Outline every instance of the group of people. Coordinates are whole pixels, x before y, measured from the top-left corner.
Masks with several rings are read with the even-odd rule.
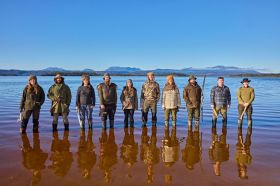
[[[152,71],[147,74],[147,80],[142,86],[140,98],[140,105],[142,113],[142,126],[146,126],[148,119],[148,113],[151,109],[152,119],[152,124],[156,126],[157,118],[157,105],[161,98],[161,105],[165,115],[165,126],[169,126],[170,114],[172,117],[172,126],[176,126],[177,114],[181,105],[180,91],[174,80],[174,75],[168,75],[165,86],[162,91],[162,96],[160,96],[160,86],[155,80],[155,75]],[[23,91],[20,107],[20,111],[22,115],[20,132],[25,133],[30,116],[32,115],[33,119],[33,132],[38,132],[40,110],[45,100],[45,94],[43,88],[38,84],[36,76],[30,75],[28,79],[28,84]],[[72,98],[71,91],[68,85],[64,83],[64,78],[61,74],[57,74],[54,78],[54,84],[49,88],[47,96],[52,102],[50,110],[53,120],[52,125],[53,131],[57,131],[58,120],[59,116],[62,116],[65,130],[69,130],[69,119],[68,121],[69,108]],[[100,115],[103,129],[107,129],[107,121],[109,118],[109,127],[114,128],[114,118],[117,107],[117,85],[111,82],[111,78],[109,73],[105,73],[103,77],[104,81],[97,86],[100,106]],[[78,88],[76,96],[76,108],[78,112],[78,116],[81,129],[85,128],[86,118],[88,123],[88,128],[92,130],[92,113],[96,103],[95,90],[91,84],[89,75],[82,75],[82,85]],[[203,97],[203,89],[197,84],[195,75],[189,75],[188,84],[183,91],[183,99],[185,100],[188,112],[188,128],[192,127],[193,119],[195,128],[199,127],[200,115]],[[220,112],[222,116],[223,127],[227,125],[227,111],[231,104],[231,96],[230,89],[224,83],[224,77],[218,77],[217,85],[212,88],[210,96],[211,102],[211,107],[213,111],[212,123],[212,127],[216,127],[217,119]],[[133,81],[129,78],[122,90],[120,98],[122,105],[122,109],[124,113],[124,127],[128,127],[128,123],[132,128],[134,125],[134,113],[138,108],[138,99],[137,90],[133,85]],[[244,114],[247,113],[248,122],[248,126],[252,127],[252,112],[253,110],[252,103],[255,97],[253,88],[249,86],[250,81],[247,77],[241,81],[242,85],[237,91],[239,119],[238,120],[238,127],[241,128]]]

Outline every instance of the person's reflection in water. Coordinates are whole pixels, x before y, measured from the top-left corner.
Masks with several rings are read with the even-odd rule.
[[[152,127],[152,134],[150,139],[148,135],[148,130],[146,126],[143,126],[142,129],[141,142],[140,151],[140,155],[141,161],[143,161],[147,166],[147,181],[148,183],[152,183],[153,181],[153,174],[154,165],[159,163],[160,154],[160,150],[159,149],[156,145],[157,141],[157,128],[154,124]]]
[[[124,128],[124,136],[122,145],[120,148],[121,152],[120,156],[123,160],[125,164],[129,167],[132,167],[133,165],[137,160],[138,148],[138,144],[135,140],[134,135],[134,128],[132,127],[128,128]],[[130,177],[132,176],[130,175],[129,175]]]
[[[219,137],[217,134],[216,128],[212,128],[212,143],[209,149],[209,159],[212,161],[213,165],[213,169],[216,176],[220,176],[221,174],[221,163],[229,160],[229,144],[227,144],[226,137],[227,133],[227,129],[228,128],[224,127],[222,129],[222,133]]]
[[[110,128],[109,131],[109,137],[106,130],[107,129],[102,129],[101,137],[99,138],[100,146],[99,164],[99,168],[104,172],[104,181],[108,184],[111,180],[112,167],[117,163],[117,154],[118,148],[116,143],[115,142],[114,128]]]
[[[198,127],[197,126],[193,132],[192,128],[189,128],[186,140],[186,144],[184,149],[182,151],[182,159],[185,164],[186,168],[189,170],[193,170],[195,164],[200,162],[202,157],[202,145],[200,132]]]
[[[248,179],[247,170],[247,165],[251,164],[252,160],[252,157],[250,151],[251,142],[252,128],[250,127],[248,127],[246,137],[244,143],[242,132],[242,128],[239,128],[238,131],[238,138],[236,146],[235,161],[236,159],[238,170],[238,174],[241,180],[242,179]]]
[[[96,154],[94,150],[95,148],[92,137],[92,131],[90,128],[88,131],[87,140],[86,137],[85,131],[86,130],[82,129],[80,131],[80,138],[77,155],[78,157],[78,167],[81,169],[83,178],[88,179],[91,177],[91,171],[96,162]]]
[[[162,141],[161,154],[162,160],[165,166],[168,168],[172,167],[172,165],[178,161],[179,151],[179,142],[176,135],[176,126],[172,126],[171,137],[170,136],[169,131],[169,127],[167,126],[165,126],[164,131],[165,129],[164,137]],[[170,174],[166,174],[165,177],[165,182],[167,183],[171,183],[172,181],[172,175]]]
[[[23,157],[22,163],[24,167],[32,172],[32,185],[34,184],[38,184],[41,180],[41,172],[44,168],[45,170],[45,163],[48,157],[48,153],[43,152],[43,151],[40,146],[40,144],[39,133],[33,133],[33,148],[31,145],[28,138],[27,134],[26,133],[21,135],[22,143],[22,148],[21,146],[22,154],[22,159]]]
[[[69,135],[69,131],[64,131],[63,138],[64,139],[59,139],[59,136],[57,131],[56,131],[54,132],[53,133],[53,138],[51,148],[51,153],[50,160],[52,163],[48,168],[53,170],[54,174],[60,177],[64,177],[67,174],[71,167],[73,160],[73,155],[71,151],[70,153],[70,147],[71,145],[68,139]]]

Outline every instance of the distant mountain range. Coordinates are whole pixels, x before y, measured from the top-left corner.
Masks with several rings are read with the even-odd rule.
[[[203,68],[195,68],[189,67],[191,68],[175,69],[164,69],[144,70],[139,68],[129,67],[125,67],[113,66],[103,71],[96,71],[91,69],[77,70],[67,70],[62,68],[54,67],[50,67],[45,69],[39,70],[23,70],[9,69],[11,70],[0,69],[0,76],[25,76],[30,74],[39,75],[45,76],[52,75],[59,72],[65,75],[73,75],[73,76],[82,74],[87,73],[91,75],[102,75],[105,71],[113,75],[127,76],[130,75],[146,75],[146,73],[151,71],[158,75],[165,75],[172,74],[180,76],[183,76],[191,74],[200,75],[216,76],[245,75],[243,74],[250,75],[255,75],[257,76],[263,74],[257,70],[248,68],[242,68],[231,66],[218,66]]]

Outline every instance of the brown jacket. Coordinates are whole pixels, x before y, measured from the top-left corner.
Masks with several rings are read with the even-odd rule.
[[[189,83],[184,89],[183,93],[183,97],[186,103],[188,108],[199,108],[201,103],[201,98],[202,90],[198,84],[196,82],[194,86]]]

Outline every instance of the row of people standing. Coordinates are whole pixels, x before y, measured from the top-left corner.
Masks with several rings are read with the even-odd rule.
[[[40,109],[45,100],[45,94],[43,89],[37,82],[37,76],[31,75],[28,79],[28,84],[24,89],[20,106],[20,111],[22,114],[20,133],[25,133],[28,121],[31,115],[33,116],[33,131],[38,132]],[[57,131],[58,119],[62,115],[65,130],[69,130],[69,124],[68,115],[72,97],[70,88],[65,82],[61,74],[57,74],[54,78],[54,84],[49,88],[47,97],[52,101],[50,111],[53,118],[53,131]],[[105,73],[103,77],[104,82],[100,83],[97,87],[98,91],[100,107],[100,115],[102,123],[102,127],[106,129],[108,118],[110,128],[114,128],[114,118],[117,107],[117,85],[111,82],[110,74]],[[92,129],[92,115],[96,102],[95,90],[90,82],[90,75],[82,75],[82,85],[78,88],[76,98],[76,107],[81,128],[85,128],[86,118],[88,121],[88,127]],[[147,81],[143,84],[140,97],[140,105],[142,113],[142,125],[146,126],[148,119],[148,113],[151,109],[152,119],[152,124],[156,126],[157,118],[157,105],[160,99],[160,89],[159,85],[155,80],[155,76],[153,72],[147,73]],[[212,126],[216,128],[217,119],[220,112],[222,116],[223,126],[226,126],[227,120],[227,111],[231,104],[231,96],[230,89],[224,83],[224,78],[219,76],[217,86],[212,87],[210,96],[212,110],[213,108]],[[188,126],[191,127],[194,119],[195,127],[199,126],[200,117],[203,95],[203,91],[196,81],[196,76],[190,75],[188,81],[188,85],[184,88],[183,95],[188,111]],[[161,102],[162,108],[165,114],[165,125],[169,127],[170,114],[172,117],[172,125],[176,127],[177,113],[181,105],[181,101],[179,89],[174,80],[173,75],[168,75],[166,83],[163,89]],[[122,109],[124,113],[124,124],[126,128],[130,122],[130,126],[134,126],[134,111],[138,109],[138,98],[137,91],[131,79],[128,79],[123,89],[120,98],[122,105]],[[248,120],[248,125],[252,126],[252,103],[255,97],[253,88],[249,86],[250,79],[244,78],[242,82],[243,86],[239,88],[237,93],[239,117],[238,123],[240,128],[242,125],[243,114],[246,112]]]

